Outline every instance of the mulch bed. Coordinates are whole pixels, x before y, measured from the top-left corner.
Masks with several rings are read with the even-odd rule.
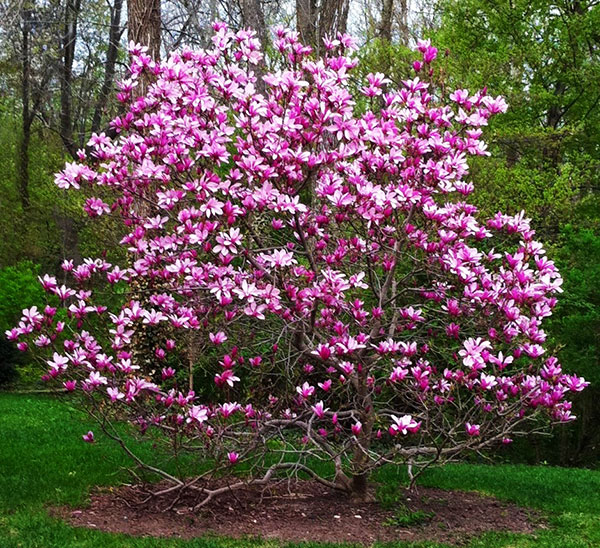
[[[64,507],[52,509],[52,513],[75,526],[140,536],[192,538],[208,534],[238,538],[253,537],[291,541],[345,542],[369,545],[376,541],[419,540],[432,540],[460,545],[466,543],[472,537],[491,530],[531,533],[541,526],[540,516],[535,512],[479,494],[419,487],[418,493],[406,493],[404,504],[413,512],[420,510],[434,515],[420,524],[401,527],[390,523],[396,512],[382,508],[378,502],[354,502],[343,494],[311,481],[276,483],[268,487],[249,487],[221,495],[195,513],[190,510],[197,501],[197,495],[184,495],[171,510],[164,511],[174,499],[163,496],[141,505],[146,496],[144,490],[134,486],[100,489],[93,493],[89,507],[76,510]]]

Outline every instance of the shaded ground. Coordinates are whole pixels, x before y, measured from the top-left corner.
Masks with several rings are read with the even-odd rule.
[[[361,503],[349,500],[345,495],[309,481],[299,481],[290,485],[286,482],[264,487],[247,488],[222,495],[195,513],[189,509],[197,502],[196,495],[184,495],[171,510],[166,510],[174,498],[161,497],[144,504],[145,492],[139,487],[106,488],[92,493],[90,507],[77,510],[64,507],[54,509],[53,513],[63,518],[72,525],[134,535],[189,538],[202,536],[207,533],[237,538],[251,536],[288,541],[350,542],[371,545],[374,541],[417,540],[434,540],[458,545],[466,543],[471,537],[493,530],[530,533],[540,526],[539,514],[480,494],[420,487],[418,494],[407,494],[403,504],[399,503],[400,510],[386,510],[376,502]],[[419,510],[416,525],[398,526],[399,516],[409,516],[409,524]]]

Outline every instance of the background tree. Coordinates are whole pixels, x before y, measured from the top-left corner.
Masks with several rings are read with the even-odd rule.
[[[297,28],[302,42],[312,47],[317,52],[321,52],[323,45],[323,38],[327,37],[335,38],[338,32],[345,33],[347,28],[349,8],[350,0],[296,0],[296,18]]]

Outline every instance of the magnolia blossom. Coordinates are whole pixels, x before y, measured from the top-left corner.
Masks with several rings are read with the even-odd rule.
[[[413,433],[417,431],[420,427],[421,423],[414,420],[411,415],[403,415],[402,417],[398,417],[394,415],[392,415],[393,424],[389,427],[389,431],[392,436],[396,435],[400,432],[403,436],[409,433],[409,432]]]
[[[324,408],[324,404],[323,401],[319,401],[319,402],[312,406],[311,407],[311,408],[313,412],[317,417],[322,419],[327,411],[330,409],[328,408]]]
[[[313,395],[315,390],[314,386],[310,386],[308,382],[304,382],[302,386],[295,387],[297,392],[302,398],[306,399]]]
[[[481,90],[448,90],[435,73],[436,48],[427,40],[418,41],[413,74],[397,84],[378,72],[359,80],[355,41],[345,34],[328,38],[318,59],[293,30],[276,28],[273,44],[275,73],[253,71],[263,55],[255,33],[216,23],[208,50],[183,49],[155,62],[143,47],[130,44],[131,70],[118,88],[123,111],[110,123],[118,137],[93,134],[87,149],[55,177],[58,188],[75,192],[85,187],[82,210],[93,219],[103,214],[121,236],[119,253],[62,262],[62,275],[42,275],[39,281],[48,298],[48,307],[26,307],[19,322],[5,334],[21,351],[31,349],[40,357],[44,381],[79,392],[102,421],[126,420],[140,438],[151,432],[159,447],[215,462],[236,463],[242,454],[264,453],[257,463],[285,462],[291,450],[316,456],[315,461],[338,459],[340,487],[367,485],[343,476],[365,477],[382,462],[415,462],[425,466],[468,450],[483,450],[546,422],[573,421],[570,395],[588,386],[584,378],[564,372],[552,352],[544,326],[562,290],[562,280],[524,213],[483,216],[470,198],[479,183],[469,172],[471,157],[490,155],[483,138],[490,119],[508,109],[505,100]]]
[[[472,424],[466,421],[465,425],[465,429],[468,435],[471,436],[479,436],[480,434],[480,425],[476,424]]]
[[[95,440],[93,431],[88,431],[87,433],[82,436],[82,438],[85,442],[90,443],[94,443]]]
[[[206,408],[199,406],[193,405],[195,406],[190,407],[188,411],[188,415],[187,419],[186,419],[188,423],[195,422],[200,424],[204,422],[208,419],[208,412]]]

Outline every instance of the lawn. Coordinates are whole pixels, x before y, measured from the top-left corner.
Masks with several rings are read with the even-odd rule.
[[[245,548],[256,547],[317,548],[317,544],[281,544],[274,541],[249,540],[245,541],[208,537],[191,541],[138,538],[73,528],[47,515],[45,506],[58,504],[83,505],[91,486],[117,484],[127,478],[121,467],[128,463],[115,445],[99,436],[97,444],[91,445],[81,442],[81,436],[91,425],[84,415],[69,406],[68,400],[40,397],[0,394],[0,548]],[[507,465],[498,466],[457,464],[430,471],[423,477],[421,484],[448,489],[474,490],[540,510],[546,515],[549,528],[540,530],[534,535],[521,535],[494,533],[473,540],[468,546],[472,548],[589,548],[600,547],[600,471]],[[378,546],[382,548],[439,548],[446,545],[435,543],[397,543]],[[397,481],[402,472],[392,468],[381,470],[378,480]]]

